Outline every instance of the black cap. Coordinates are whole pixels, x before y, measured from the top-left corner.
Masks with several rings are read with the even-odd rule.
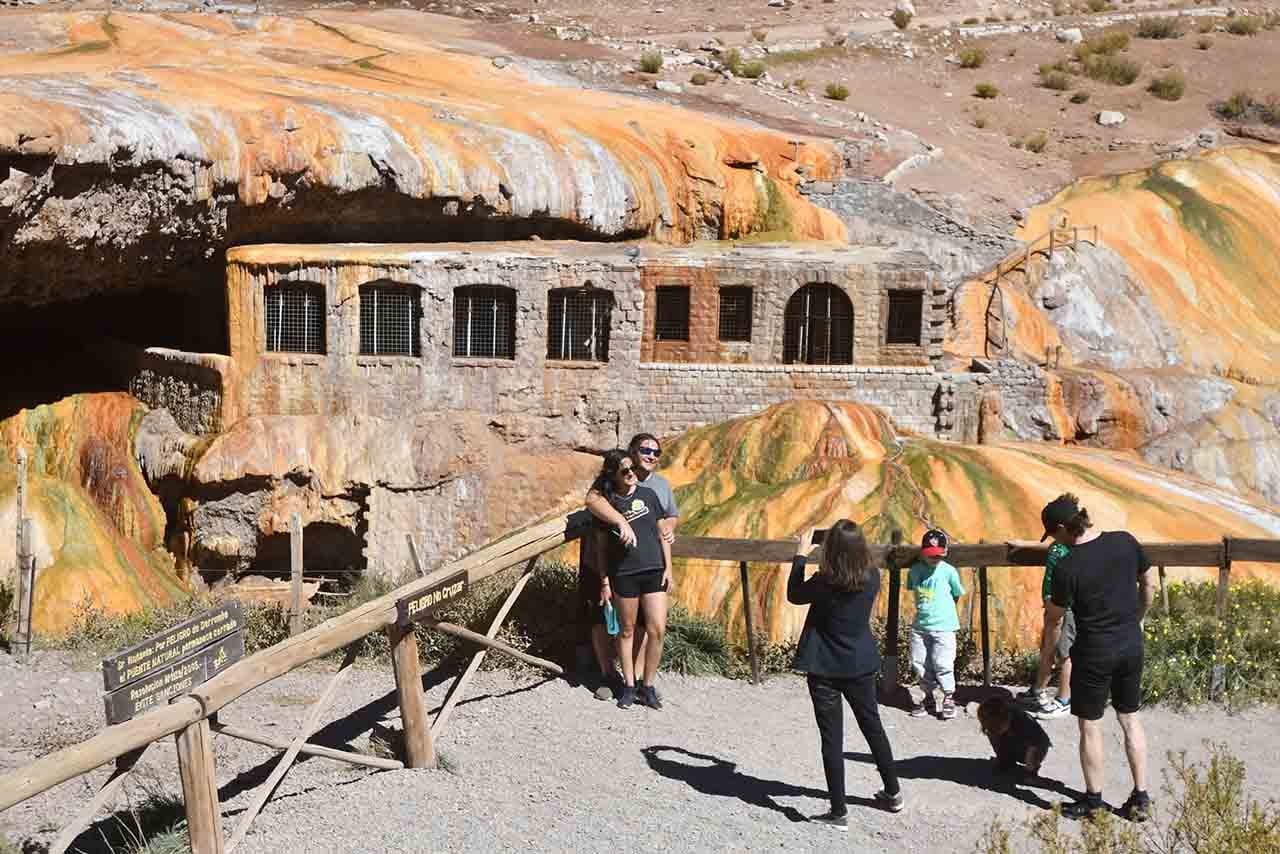
[[[921,541],[921,554],[927,557],[938,556],[942,556],[947,553],[948,545],[948,540],[947,535],[942,531],[933,529],[926,532]]]
[[[1040,539],[1041,542],[1050,537],[1052,533],[1072,519],[1079,511],[1079,505],[1074,498],[1064,495],[1053,500],[1042,509],[1041,517],[1044,533]]]

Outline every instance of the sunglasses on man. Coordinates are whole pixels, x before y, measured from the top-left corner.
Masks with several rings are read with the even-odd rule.
[[[637,450],[638,454],[642,456],[651,457],[656,459],[660,457],[661,453],[660,449],[654,448],[642,447]]]

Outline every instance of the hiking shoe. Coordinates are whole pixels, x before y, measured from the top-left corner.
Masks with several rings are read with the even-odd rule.
[[[657,694],[656,689],[652,686],[644,686],[639,693],[639,699],[642,704],[654,710],[662,710],[662,703]]]
[[[1031,712],[1032,717],[1042,720],[1056,719],[1070,715],[1070,699],[1064,700],[1057,698],[1045,698],[1046,700],[1039,708]]]
[[[1019,694],[1015,695],[1012,702],[1020,707],[1033,709],[1041,707],[1048,695],[1047,690],[1030,688]]]
[[[915,718],[920,718],[925,717],[929,713],[924,703],[913,703],[909,711],[909,716]]]
[[[1062,816],[1073,819],[1089,819],[1106,808],[1099,794],[1096,798],[1090,797],[1062,804],[1061,809]]]
[[[956,711],[954,699],[952,695],[948,694],[944,696],[941,708],[940,715],[941,719],[946,720],[950,720],[956,718]]]
[[[617,702],[618,707],[624,709],[630,708],[633,704],[636,698],[636,694],[634,686],[624,686]]]
[[[809,821],[830,827],[842,831],[847,831],[848,827],[848,818],[847,813],[837,814],[829,811],[820,815],[810,817]]]
[[[876,792],[873,798],[876,804],[887,811],[895,813],[902,811],[905,805],[904,798],[901,791],[891,796],[883,789]]]
[[[1147,792],[1139,792],[1134,790],[1118,811],[1123,818],[1136,823],[1145,822],[1150,817],[1151,805],[1151,800]]]

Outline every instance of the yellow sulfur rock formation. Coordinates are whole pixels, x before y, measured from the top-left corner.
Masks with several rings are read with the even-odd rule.
[[[894,527],[903,530],[908,542],[918,540],[928,524],[943,528],[959,543],[1039,538],[1039,508],[1061,492],[1075,492],[1101,529],[1126,528],[1141,538],[1158,541],[1220,539],[1223,535],[1280,536],[1280,514],[1204,483],[1145,464],[1132,454],[1092,449],[1026,444],[965,446],[897,436],[881,412],[859,405],[798,401],[773,407],[758,415],[689,432],[672,447],[664,471],[678,491],[684,534],[770,539],[794,537],[807,526],[824,527],[844,516],[864,524],[873,541],[886,541]],[[1040,628],[1040,571],[1010,568],[991,570],[995,630],[1004,644],[1026,645]],[[743,625],[737,565],[691,561],[677,569],[677,596],[693,610],[723,617],[739,634]],[[753,597],[771,639],[795,639],[805,612],[784,602],[787,567],[755,567]],[[1238,563],[1232,573],[1277,576],[1277,569]],[[976,588],[972,570],[961,572],[969,591]],[[1200,571],[1169,568],[1175,577]],[[962,601],[962,615],[975,613]],[[912,613],[904,595],[906,619]]]

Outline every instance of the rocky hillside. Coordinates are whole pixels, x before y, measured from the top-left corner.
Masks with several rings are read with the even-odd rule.
[[[1142,538],[1164,541],[1217,539],[1228,533],[1240,536],[1280,536],[1280,515],[1274,507],[1247,502],[1228,491],[1146,464],[1132,453],[1037,444],[967,446],[900,436],[881,412],[857,405],[799,401],[774,407],[755,416],[689,432],[670,449],[664,472],[676,487],[682,511],[681,533],[728,537],[781,538],[846,517],[862,522],[875,540],[884,541],[895,527],[917,541],[928,525],[940,526],[960,542],[1038,538],[1040,507],[1062,491],[1076,492],[1102,529],[1126,528]],[[995,629],[1005,643],[1026,644],[1038,630],[1040,573],[1026,569],[997,569],[992,571]],[[737,565],[689,561],[677,571],[677,597],[699,612],[722,616],[733,627],[743,625]],[[785,603],[786,566],[756,575],[752,595],[772,639],[795,638],[803,621],[804,610]],[[1277,576],[1275,568],[1243,564],[1232,567],[1243,575]],[[969,589],[976,587],[971,571],[962,574]],[[1174,577],[1203,571],[1170,569]]]

